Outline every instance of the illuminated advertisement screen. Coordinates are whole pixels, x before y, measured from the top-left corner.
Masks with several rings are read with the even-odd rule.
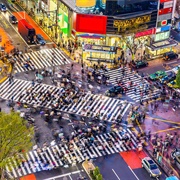
[[[99,14],[100,12],[104,12],[106,5],[106,0],[76,0],[76,7],[80,12],[85,13],[94,13]]]
[[[92,15],[78,14],[74,14],[73,21],[73,26],[74,30],[76,30],[78,32],[97,33],[95,34],[106,34],[106,30],[107,18],[106,16]]]

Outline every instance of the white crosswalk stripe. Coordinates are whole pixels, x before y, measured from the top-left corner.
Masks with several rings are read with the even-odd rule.
[[[125,67],[125,75],[123,76],[122,70],[116,69],[112,70],[108,70],[110,71],[103,73],[107,76],[109,76],[109,82],[114,85],[117,85],[117,80],[125,83],[126,86],[128,82],[132,81],[134,85],[136,84],[137,87],[141,85],[142,85],[142,78],[141,76],[130,71],[130,68]],[[151,93],[150,90],[147,90],[147,94],[143,94],[142,98],[139,89],[138,87],[136,93],[135,94],[134,88],[135,86],[131,86],[133,87],[129,87],[126,93],[126,95],[130,97],[132,99],[137,102],[141,100],[139,99],[145,100],[149,99],[158,95],[160,95],[160,90],[156,88],[155,87]],[[149,82],[144,79],[143,80],[144,84],[148,84],[149,86]],[[142,89],[143,91],[143,88]]]
[[[58,105],[57,110],[65,112],[79,115],[83,116],[94,117],[98,116],[99,119],[104,120],[109,120],[107,121],[113,122],[121,117],[123,117],[126,112],[127,112],[131,105],[130,103],[116,99],[115,99],[100,95],[96,95],[88,93],[84,97],[80,97],[77,101],[74,99],[66,105]],[[28,81],[18,79],[14,79],[14,80],[10,85],[8,80],[7,80],[0,85],[0,94],[1,98],[8,100],[12,100],[16,102],[20,101],[21,102],[36,106],[36,107],[40,106],[50,108],[55,105],[57,101],[56,101],[58,97],[55,97],[47,101],[48,100],[42,100],[46,93],[50,92],[55,95],[59,95],[60,89],[59,87],[45,84],[41,84],[37,83],[32,87],[32,83]],[[32,93],[35,98],[33,100],[31,95]],[[27,93],[28,90],[31,93]]]
[[[22,54],[22,56],[15,55],[14,58],[16,59],[15,68],[17,72],[22,72],[26,71],[33,70],[33,68],[32,64],[33,64],[35,69],[42,69],[46,67],[56,66],[61,65],[65,65],[70,63],[70,60],[67,58],[66,57],[62,51],[56,48],[52,48],[54,49],[44,49],[37,51],[35,51],[27,53]],[[25,67],[25,63],[27,63],[27,62],[30,57],[30,62],[28,67]]]
[[[90,143],[90,138],[86,139],[83,137],[79,138],[79,140],[72,140],[70,144],[66,143],[52,146],[40,149],[39,148],[35,150],[30,151],[24,155],[18,153],[18,156],[10,158],[6,167],[6,171],[7,170],[10,177],[14,177],[15,178],[23,176],[32,173],[38,172],[44,170],[50,170],[61,166],[68,167],[74,164],[79,163],[87,159],[91,159],[106,155],[117,153],[137,148],[137,140],[129,129],[124,129],[123,132],[114,131],[110,133],[103,134],[94,136],[94,141]],[[134,142],[130,145],[125,141],[124,136],[125,132],[126,137],[130,137],[130,139],[134,138]],[[13,162],[13,167],[12,165]]]

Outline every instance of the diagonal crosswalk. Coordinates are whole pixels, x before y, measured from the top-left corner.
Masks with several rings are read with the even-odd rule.
[[[42,69],[48,67],[61,65],[65,65],[70,63],[70,60],[66,58],[66,57],[63,52],[59,49],[55,48],[51,49],[42,49],[38,51],[34,51],[27,53],[22,54],[22,56],[18,55],[20,56],[15,55],[14,57],[16,60],[15,68],[17,72],[17,73],[31,70],[36,69]],[[28,61],[29,59],[30,61],[29,65],[27,68],[25,65]],[[32,65],[33,63],[34,67]]]
[[[10,178],[17,178],[28,174],[33,173],[39,172],[45,170],[50,170],[59,167],[68,167],[84,161],[87,159],[91,159],[100,157],[129,150],[136,149],[138,141],[135,135],[128,129],[124,129],[121,131],[113,131],[109,133],[102,134],[94,136],[94,140],[90,143],[90,138],[80,137],[76,140],[71,140],[71,142],[65,142],[61,144],[58,144],[40,149],[32,150],[25,154],[18,154],[14,157],[10,158],[6,167],[6,171]],[[131,140],[132,143],[128,143],[125,139],[125,137]]]
[[[131,72],[129,68],[125,67],[125,75],[123,76],[122,70],[116,69],[112,70],[108,70],[110,71],[104,73],[105,75],[110,77],[109,82],[114,85],[117,85],[117,80],[125,83],[125,87],[126,86],[128,82],[132,81],[134,83],[132,84],[136,85],[128,88],[126,95],[136,102],[140,101],[140,99],[145,100],[152,98],[158,95],[160,95],[160,90],[156,88],[152,89],[154,90],[152,91],[149,89],[148,89],[146,94],[144,93],[142,97],[141,94],[140,89],[142,89],[143,90],[142,84],[148,85],[148,86],[150,85],[149,82],[144,79],[142,82],[142,77],[139,75],[132,72]],[[134,90],[135,86],[138,87],[141,86],[142,88],[137,88],[136,93]]]
[[[92,117],[98,117],[98,119],[105,120],[113,122],[123,116],[127,112],[131,105],[130,103],[116,99],[100,95],[97,95],[89,93],[82,95],[77,94],[75,91],[73,95],[69,94],[66,99],[69,103],[59,103],[62,99],[60,98],[63,90],[60,87],[37,83],[33,87],[31,82],[19,79],[14,79],[13,83],[10,84],[8,80],[7,80],[0,85],[0,94],[1,98],[8,100],[12,100],[16,102],[18,101],[39,107],[44,107],[49,108],[56,107],[57,110],[78,115]],[[52,95],[49,99],[45,99],[48,93]],[[57,104],[58,101],[58,106]]]

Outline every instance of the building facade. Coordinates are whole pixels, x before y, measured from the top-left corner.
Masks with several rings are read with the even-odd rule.
[[[104,59],[111,62],[116,56],[118,48],[126,50],[126,46],[122,39],[126,35],[129,39],[142,37],[146,39],[143,49],[150,55],[150,58],[154,58],[172,49],[177,43],[170,39],[170,33],[174,8],[175,10],[175,0],[103,0],[53,0],[39,0],[42,6],[46,7],[47,12],[51,12],[56,11],[55,21],[58,28],[57,40],[61,41],[65,37],[73,39],[75,44],[81,44],[83,50],[84,58],[89,59]]]

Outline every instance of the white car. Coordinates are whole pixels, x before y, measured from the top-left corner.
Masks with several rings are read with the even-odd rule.
[[[177,66],[172,69],[172,71],[176,74],[177,74],[180,67],[180,65]]]
[[[146,157],[142,159],[142,167],[144,167],[150,175],[150,177],[152,177],[157,178],[161,176],[161,172],[155,162],[149,157]]]

